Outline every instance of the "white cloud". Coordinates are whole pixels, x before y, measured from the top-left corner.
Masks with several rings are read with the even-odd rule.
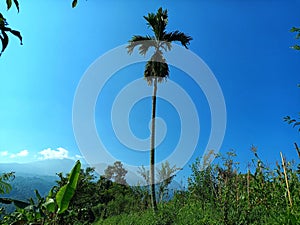
[[[8,154],[8,151],[2,151],[1,153],[0,151],[0,156],[4,156],[2,157],[7,156],[8,156],[9,152]]]
[[[60,147],[55,150],[50,148],[45,149],[39,152],[38,154],[42,156],[40,157],[38,158],[42,160],[45,159],[59,159],[70,158],[68,154],[69,154],[68,150],[65,149],[61,147]]]
[[[80,155],[75,155],[75,158],[80,159],[84,158]]]
[[[22,157],[24,157],[28,155],[29,153],[29,151],[27,150],[22,150],[21,152],[17,153],[17,156]]]
[[[23,150],[18,153],[14,154],[10,154],[10,158],[22,157],[26,157],[29,153],[29,151],[27,150]],[[8,155],[8,152],[7,153]]]

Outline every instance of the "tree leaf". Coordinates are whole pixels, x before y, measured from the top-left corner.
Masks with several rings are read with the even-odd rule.
[[[290,48],[292,48],[296,50],[300,50],[300,46],[299,45],[295,45]]]
[[[58,206],[58,210],[57,213],[60,214],[64,212],[68,208],[70,201],[72,198],[75,192],[77,185],[79,177],[81,166],[81,164],[79,160],[78,160],[72,170],[69,176],[68,183],[61,188],[60,189],[56,195],[56,201]]]
[[[10,30],[11,33],[20,39],[20,44],[23,45],[22,41],[22,37],[20,32],[15,30]]]
[[[25,208],[30,205],[29,203],[13,199],[7,198],[0,198],[0,203],[6,204],[10,204],[14,203],[15,206],[22,209]]]
[[[77,5],[77,0],[73,0],[72,4],[72,8],[75,8]]]
[[[48,212],[53,213],[55,212],[56,207],[54,199],[50,198],[43,204],[43,208],[44,206]]]
[[[2,42],[2,50],[0,54],[0,57],[2,53],[3,53],[7,46],[9,41],[7,34],[3,31],[2,30],[2,35],[3,37],[0,36],[0,38]]]
[[[14,3],[19,13],[19,4],[18,0],[14,0]]]
[[[19,208],[23,209],[30,205],[29,203],[17,200],[13,200],[14,205]]]
[[[10,184],[5,182],[0,179],[0,194],[2,194],[9,193],[12,189],[11,185]]]
[[[292,27],[290,30],[290,32],[299,32],[300,30],[300,28]]]
[[[34,190],[34,191],[38,200],[42,200],[42,198],[37,189]]]
[[[0,198],[0,203],[5,204],[10,204],[14,202],[10,199],[8,198]]]
[[[6,0],[7,8],[8,11],[11,7],[12,5],[12,0]]]

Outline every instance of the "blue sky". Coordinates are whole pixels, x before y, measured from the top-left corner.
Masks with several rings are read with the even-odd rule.
[[[224,1],[220,0],[208,1],[101,1],[92,0],[79,2],[76,8],[72,9],[68,1],[49,0],[24,2],[20,0],[20,14],[14,9],[5,12],[4,2],[0,5],[2,13],[6,17],[11,28],[20,30],[24,39],[24,45],[20,46],[18,40],[11,35],[8,47],[0,59],[0,163],[9,162],[26,162],[49,158],[69,158],[76,159],[82,156],[75,139],[72,126],[72,105],[77,86],[84,73],[97,58],[112,49],[126,43],[135,34],[151,34],[142,17],[149,12],[154,12],[161,6],[168,9],[169,15],[168,31],[180,30],[193,37],[189,48],[207,64],[217,78],[225,99],[227,112],[227,127],[223,144],[220,150],[223,154],[231,149],[235,150],[241,163],[241,168],[245,168],[253,156],[250,151],[251,144],[257,146],[259,155],[266,161],[273,165],[279,158],[280,150],[290,159],[296,159],[293,143],[299,141],[299,133],[282,121],[285,115],[298,116],[300,91],[297,87],[299,80],[299,66],[300,52],[288,48],[298,42],[288,30],[294,26],[300,26],[299,12],[300,8],[300,0],[254,1]],[[126,83],[142,76],[144,64],[140,63],[118,71],[109,82],[97,100],[95,119],[97,128],[102,140],[116,158],[124,162],[148,164],[148,153],[129,154],[113,135],[109,122],[109,106],[115,95]],[[189,164],[202,155],[208,139],[210,128],[210,112],[204,93],[181,71],[171,66],[170,79],[180,84],[189,94],[197,108],[201,125],[201,133],[198,144]],[[180,125],[178,114],[170,104],[161,99],[158,102],[157,114],[165,119],[168,129],[165,140],[159,148],[157,158],[161,160],[172,152],[180,135],[177,129]],[[151,110],[151,98],[141,100],[131,111],[129,122],[134,133],[141,138],[146,138],[149,133],[148,126]],[[164,88],[164,83],[158,89]]]

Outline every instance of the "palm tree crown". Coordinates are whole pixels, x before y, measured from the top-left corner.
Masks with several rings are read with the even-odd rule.
[[[145,35],[147,36],[134,35],[130,41],[127,47],[128,53],[131,54],[136,46],[139,46],[139,52],[141,55],[145,55],[150,47],[154,47],[155,51],[151,58],[147,63],[145,67],[144,76],[150,86],[151,86],[155,77],[159,83],[167,79],[169,75],[169,67],[166,60],[163,56],[163,51],[170,51],[172,47],[171,42],[177,41],[181,43],[186,49],[192,39],[192,38],[179,31],[170,32],[166,32],[166,27],[168,23],[168,15],[167,10],[164,10],[160,7],[155,15],[155,13],[148,13],[148,16],[144,16],[144,18],[147,22],[148,27],[152,29],[154,36]]]

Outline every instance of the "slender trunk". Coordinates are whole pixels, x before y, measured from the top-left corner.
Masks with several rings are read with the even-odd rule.
[[[297,143],[294,143],[296,149],[298,154],[299,160],[300,158],[300,151],[298,146]]]
[[[155,213],[157,210],[156,196],[155,187],[155,166],[154,168],[155,160],[155,126],[156,106],[156,102],[157,82],[157,78],[154,78],[153,94],[152,99],[152,118],[151,123],[152,125],[151,130],[151,134],[150,153],[150,177],[151,193],[151,197],[152,207]]]

